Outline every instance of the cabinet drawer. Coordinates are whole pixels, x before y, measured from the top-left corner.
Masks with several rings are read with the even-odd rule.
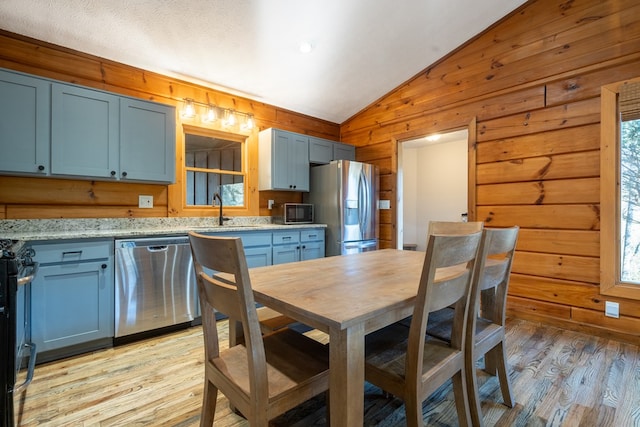
[[[113,255],[113,241],[83,241],[81,242],[55,243],[41,244],[34,244],[32,245],[36,253],[35,259],[42,264],[70,262],[77,262],[98,259],[106,259]]]
[[[273,232],[273,245],[285,244],[298,243],[300,238],[300,231],[293,231],[289,232]]]
[[[271,233],[241,233],[240,236],[244,247],[267,246],[271,246]]]
[[[324,240],[324,230],[322,229],[311,229],[309,230],[302,230],[300,233],[300,241],[302,242],[317,241]]]
[[[242,232],[227,232],[221,233],[216,232],[212,233],[203,233],[215,237],[217,236],[222,237],[239,237],[242,241],[244,248],[254,247],[271,246],[271,233],[269,232],[248,233]]]

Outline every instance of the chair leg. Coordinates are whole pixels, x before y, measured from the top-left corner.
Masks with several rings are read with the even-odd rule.
[[[468,360],[466,361],[468,369],[465,369],[465,377],[467,397],[468,401],[472,426],[483,426],[483,418],[479,396],[479,390],[475,365],[475,360]],[[457,395],[456,400],[457,402]]]
[[[470,413],[469,401],[468,397],[469,395],[469,391],[465,382],[465,371],[464,369],[456,373],[452,378],[454,395],[455,401],[459,424],[462,427],[471,427],[472,417]],[[478,425],[482,427],[482,424]]]
[[[491,351],[494,351],[496,356],[500,353],[501,357],[495,357],[497,373],[505,405],[511,408],[514,404],[514,400],[508,372],[506,348],[504,345],[504,341],[502,341]]]
[[[201,409],[200,427],[212,427],[215,415],[217,398],[217,388],[209,381],[205,379],[203,398],[202,411]]]
[[[419,401],[420,398],[417,393],[412,397],[405,397],[405,407],[406,423],[408,427],[423,427],[424,425],[422,410],[422,401]]]

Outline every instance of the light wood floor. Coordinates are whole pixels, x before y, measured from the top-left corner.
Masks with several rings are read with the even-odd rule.
[[[200,326],[156,338],[38,366],[32,383],[24,395],[16,399],[23,408],[19,426],[198,426],[203,384],[203,363],[202,336]],[[640,426],[640,350],[636,346],[519,320],[508,320],[508,349],[516,406],[511,409],[502,405],[497,379],[480,374],[481,397],[486,426]],[[404,408],[398,399],[385,397],[376,389],[368,385],[365,394],[365,426],[404,426]],[[425,425],[456,426],[457,420],[450,383],[446,383],[424,403]],[[298,426],[325,425],[324,396],[320,397],[274,421],[274,426]],[[216,427],[247,426],[247,422],[230,411],[226,399],[219,394]],[[226,331],[226,322],[221,322],[221,331]]]

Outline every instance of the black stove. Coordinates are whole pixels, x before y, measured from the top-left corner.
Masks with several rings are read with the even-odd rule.
[[[6,239],[0,239],[0,427],[13,427],[16,423],[16,412],[14,408],[14,399],[15,395],[25,389],[31,380],[35,364],[35,346],[31,343],[30,318],[30,285],[37,271],[38,264],[33,261],[35,253],[29,246],[17,241]],[[21,384],[17,384],[18,374],[23,366],[28,366],[25,379]]]

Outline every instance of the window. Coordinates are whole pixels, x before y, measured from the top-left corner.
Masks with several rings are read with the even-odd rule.
[[[628,298],[640,299],[640,79],[635,79],[602,87],[601,134],[601,256],[601,293]]]
[[[185,189],[185,206],[210,206],[214,204],[213,195],[217,193],[221,196],[224,207],[241,207],[245,205],[246,169],[244,165],[244,157],[245,143],[234,136],[208,132],[196,133],[185,133],[185,170],[186,174]]]

